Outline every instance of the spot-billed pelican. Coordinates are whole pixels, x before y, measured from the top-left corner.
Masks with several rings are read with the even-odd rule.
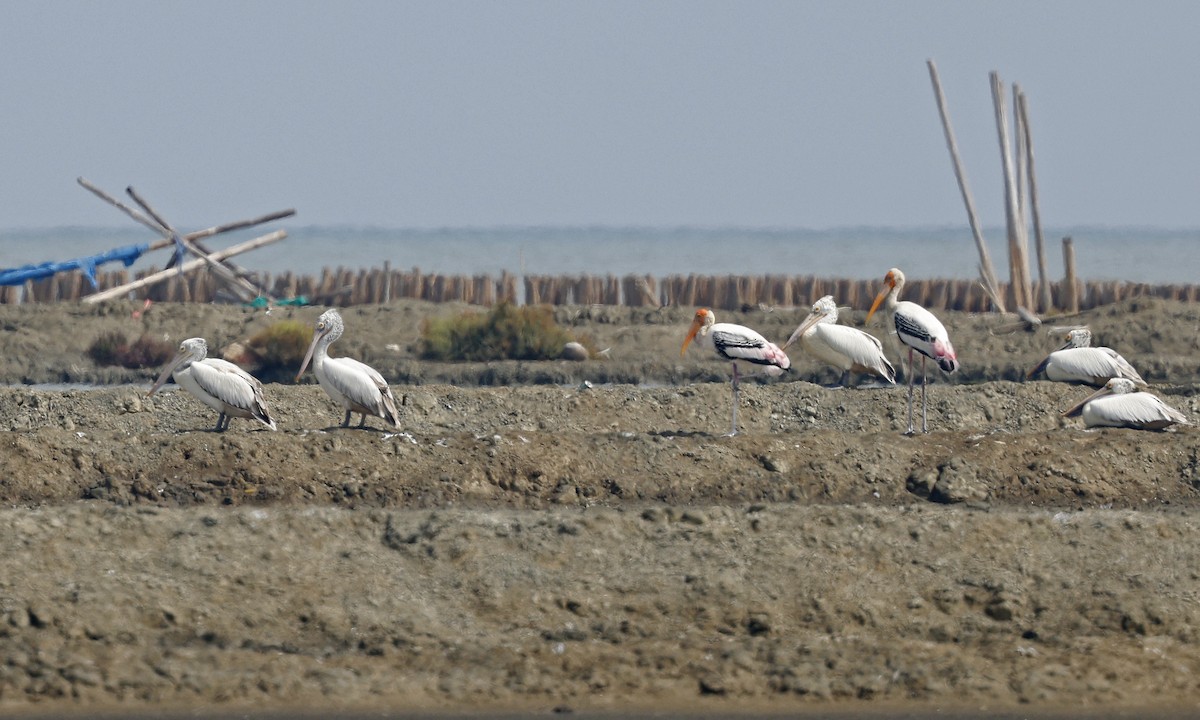
[[[330,358],[327,351],[330,345],[342,336],[344,327],[340,314],[334,309],[329,309],[320,316],[314,330],[314,336],[295,379],[300,380],[311,359],[319,384],[325,392],[346,410],[342,427],[348,427],[352,413],[362,414],[359,427],[364,427],[367,414],[380,417],[396,428],[400,428],[398,414],[392,394],[384,378],[375,370],[366,364],[350,358]]]
[[[250,418],[256,419],[274,431],[277,426],[270,416],[261,383],[235,364],[218,358],[207,358],[207,344],[203,338],[190,338],[182,342],[176,356],[164,369],[147,394],[152,395],[173,375],[175,382],[203,403],[220,413],[215,431],[221,432],[227,429],[231,417]]]
[[[847,386],[851,373],[869,374],[895,384],[895,371],[884,355],[881,342],[876,338],[856,328],[838,324],[838,308],[831,295],[826,295],[817,300],[809,314],[783,346],[784,351],[797,340],[802,349],[815,358],[843,371],[839,385]]]
[[[1049,354],[1035,367],[1026,374],[1029,380],[1044,370],[1047,379],[1054,381],[1084,383],[1095,386],[1103,386],[1109,379],[1118,377],[1130,379],[1134,384],[1145,387],[1147,384],[1129,362],[1109,347],[1091,347],[1091,331],[1085,327],[1072,329],[1065,338],[1065,344],[1057,350]]]
[[[752,329],[740,325],[715,322],[715,316],[710,309],[699,309],[696,314],[681,348],[680,355],[683,356],[692,340],[697,338],[697,343],[714,351],[718,358],[731,361],[733,398],[731,431],[729,436],[737,435],[737,408],[739,400],[738,384],[739,378],[737,362],[742,361],[764,366],[765,375],[777,376],[790,367],[790,360],[785,352]]]
[[[926,358],[933,359],[945,373],[954,373],[959,366],[954,348],[951,344],[945,327],[931,312],[916,303],[897,300],[905,282],[905,276],[898,268],[891,268],[884,277],[885,286],[874,300],[867,317],[868,322],[880,305],[886,299],[885,309],[893,327],[892,331],[908,349],[908,427],[905,434],[915,433],[912,416],[914,375],[914,350],[922,355],[922,432],[927,432],[926,376],[925,367]]]
[[[1161,430],[1175,424],[1189,424],[1184,415],[1164,402],[1157,396],[1147,392],[1136,391],[1135,383],[1127,378],[1112,378],[1102,388],[1062,414],[1067,417],[1081,416],[1086,427],[1118,427],[1145,430]]]

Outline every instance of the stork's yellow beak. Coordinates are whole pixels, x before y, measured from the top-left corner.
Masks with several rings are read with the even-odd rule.
[[[680,353],[681,357],[685,354],[687,348],[694,338],[702,325],[702,316],[698,313],[691,325],[682,345]]]
[[[870,309],[866,318],[866,322],[869,322],[871,318],[891,290],[895,288],[895,278],[890,270],[884,277],[885,286],[876,297]]]

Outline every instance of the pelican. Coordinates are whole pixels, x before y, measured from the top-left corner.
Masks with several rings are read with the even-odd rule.
[[[895,370],[883,354],[881,342],[876,338],[856,328],[838,324],[838,308],[831,295],[822,296],[813,306],[810,313],[782,347],[784,351],[798,339],[801,348],[816,359],[842,370],[841,386],[847,385],[852,372],[870,374],[895,384]]]
[[[1062,347],[1046,356],[1039,364],[1027,373],[1027,380],[1044,371],[1048,380],[1067,382],[1079,382],[1099,387],[1104,385],[1109,379],[1118,377],[1130,379],[1134,384],[1144,387],[1148,385],[1129,362],[1109,347],[1091,347],[1092,335],[1087,327],[1071,329]]]
[[[342,336],[344,327],[340,314],[334,309],[329,309],[320,316],[314,330],[314,336],[295,379],[300,380],[311,359],[314,371],[320,385],[329,396],[345,408],[345,417],[341,427],[348,427],[353,412],[362,414],[358,427],[363,428],[368,414],[382,418],[396,428],[400,428],[398,414],[393,396],[384,378],[375,370],[366,364],[350,358],[330,358],[327,352],[330,345]]]
[[[945,373],[954,373],[959,366],[955,351],[951,344],[945,327],[931,312],[916,303],[897,300],[905,282],[905,276],[898,268],[892,268],[886,274],[884,280],[886,286],[876,297],[866,318],[868,322],[886,297],[885,309],[894,327],[892,331],[908,349],[908,428],[905,434],[910,435],[915,432],[912,418],[914,374],[914,350],[922,355],[922,432],[927,432],[926,376],[925,365],[926,358],[932,358]]]
[[[697,343],[713,350],[720,359],[730,360],[732,365],[732,383],[733,395],[731,436],[737,435],[738,386],[739,378],[737,360],[765,366],[765,374],[777,376],[790,367],[790,360],[786,353],[752,329],[739,325],[727,323],[715,323],[715,316],[711,310],[702,308],[697,311],[680,351],[681,358],[692,341],[698,337]]]
[[[1082,416],[1085,427],[1118,427],[1145,430],[1161,430],[1175,424],[1190,424],[1182,413],[1168,405],[1155,395],[1147,392],[1136,391],[1135,381],[1127,378],[1111,378],[1104,386],[1072,408],[1062,414],[1067,417]]]
[[[272,431],[276,430],[276,424],[270,416],[260,382],[235,364],[218,358],[207,358],[207,345],[205,339],[196,337],[182,341],[176,356],[164,369],[147,394],[152,396],[173,374],[175,382],[203,403],[220,413],[215,431],[222,432],[228,428],[231,417],[253,418],[263,423]]]

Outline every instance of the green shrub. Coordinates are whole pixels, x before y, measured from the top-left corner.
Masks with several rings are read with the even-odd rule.
[[[312,339],[313,331],[311,326],[296,320],[284,320],[275,323],[261,330],[247,341],[248,349],[260,360],[262,369],[266,370],[281,369],[289,369],[293,372],[298,368]]]
[[[501,303],[486,314],[470,311],[452,317],[427,320],[421,326],[420,354],[423,359],[460,361],[483,361],[503,359],[530,360],[556,359],[560,356],[563,345],[572,339],[567,332],[555,324],[551,311],[544,307],[517,307],[509,303]]]

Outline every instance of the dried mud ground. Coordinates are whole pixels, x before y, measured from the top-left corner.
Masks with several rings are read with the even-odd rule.
[[[743,385],[739,435],[728,439],[728,367],[678,348],[693,309],[565,308],[557,318],[608,351],[606,360],[437,365],[416,360],[414,346],[422,318],[463,308],[409,303],[346,310],[347,335],[334,350],[368,360],[392,380],[405,428],[400,433],[336,428],[340,413],[312,381],[266,383],[278,433],[238,419],[227,433],[213,433],[214,414],[176,388],[144,397],[155,371],[97,369],[83,351],[101,331],[152,332],[173,341],[201,334],[217,349],[281,318],[315,319],[320,308],[260,311],[225,306],[156,305],[135,320],[133,304],[0,307],[0,526],[0,714],[278,711],[631,712],[800,712],[1032,708],[1190,715],[1200,707],[1200,436],[1192,426],[1168,432],[1086,431],[1058,415],[1089,390],[1047,382],[1015,382],[1055,344],[1044,330],[1010,332],[1003,317],[945,314],[964,371],[929,386],[931,434],[904,438],[904,389],[826,389],[833,375],[795,351],[789,377]],[[1128,357],[1166,400],[1193,418],[1200,417],[1200,310],[1189,305],[1135,299],[1060,322],[1090,324],[1098,340]],[[805,312],[756,309],[720,315],[783,340]]]

